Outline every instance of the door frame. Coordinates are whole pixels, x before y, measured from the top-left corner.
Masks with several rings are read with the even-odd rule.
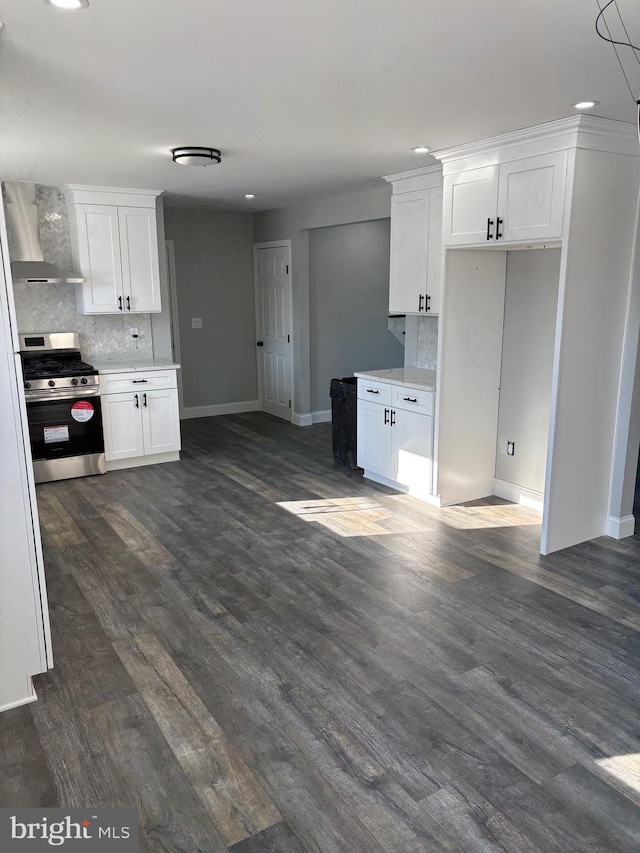
[[[292,291],[293,271],[291,246],[293,242],[289,239],[253,243],[254,294],[254,304],[256,339],[259,338],[260,331],[258,327],[259,313],[258,258],[258,251],[264,249],[285,247],[288,252],[289,278],[290,284],[288,297],[291,322],[291,386],[289,390],[291,402],[290,417],[290,423],[294,420],[295,401],[294,394],[294,373],[295,337],[293,333],[293,306]],[[259,410],[263,412],[263,386],[260,353],[256,345],[256,360],[257,386]]]
[[[173,355],[173,359],[176,363],[181,364],[181,358],[177,290],[174,241],[168,239],[164,241],[167,266],[166,271],[170,305],[170,326]],[[176,371],[179,408],[179,416],[181,420],[183,415],[182,369]]]

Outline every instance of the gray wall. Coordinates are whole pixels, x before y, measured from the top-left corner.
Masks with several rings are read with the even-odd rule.
[[[313,412],[330,409],[329,387],[331,378],[353,375],[353,371],[403,366],[404,348],[387,329],[388,310],[390,227],[389,218],[312,230],[309,237],[310,330],[311,406]]]
[[[252,214],[169,207],[165,204],[164,216],[166,239],[174,241],[183,397],[184,408],[257,400],[252,244],[253,240],[253,219]],[[202,329],[191,329],[191,317],[202,317]]]
[[[356,192],[316,199],[303,204],[256,214],[254,218],[254,238],[256,242],[290,239],[292,243],[293,357],[294,383],[294,412],[303,414],[311,411],[311,371],[309,305],[309,229],[380,219],[390,217],[391,186],[381,181],[380,186]]]
[[[512,251],[507,254],[506,288],[496,468],[496,478],[527,489],[543,493],[544,487],[553,358],[561,249],[537,249],[528,251]],[[515,456],[506,456],[506,440],[516,441]]]

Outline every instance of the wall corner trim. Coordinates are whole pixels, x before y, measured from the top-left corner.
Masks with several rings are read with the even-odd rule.
[[[205,417],[251,412],[260,410],[260,406],[257,400],[245,401],[203,406],[184,407],[179,415],[181,420]]]
[[[606,535],[616,539],[622,539],[633,535],[635,530],[635,518],[632,514],[621,518],[609,515],[606,528]]]
[[[311,413],[302,414],[294,412],[292,418],[292,423],[297,426],[309,426],[313,424],[313,414]]]

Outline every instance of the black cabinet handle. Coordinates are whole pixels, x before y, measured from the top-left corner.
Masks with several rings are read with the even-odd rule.
[[[147,407],[147,395],[145,391],[143,394],[143,403],[144,407]]]
[[[126,298],[127,306],[127,310],[131,311],[130,296],[127,296]]]
[[[503,224],[504,220],[498,217],[496,223],[496,240],[500,239],[503,235],[501,231],[500,230],[500,226]]]
[[[134,395],[135,399],[135,406],[138,410],[140,408],[139,401],[139,395],[137,394]]]
[[[146,383],[149,381],[145,379],[141,379],[143,380],[132,380],[132,384],[137,384]]]
[[[389,409],[385,408],[384,413],[384,425],[387,425],[389,422],[388,415],[389,417]]]
[[[423,311],[424,309],[423,305],[424,299],[424,297],[421,293],[419,296],[419,312]]]
[[[122,296],[119,296],[118,298],[119,306],[118,306],[120,311],[124,310],[123,309],[123,305]]]
[[[413,403],[417,403],[418,402],[417,398],[405,397],[404,396],[403,400],[409,402]]]
[[[494,223],[494,220],[493,220],[489,218],[487,220],[487,232],[486,237],[487,241],[493,239],[493,235],[491,234],[490,230]]]
[[[424,310],[429,311],[430,309],[430,305],[431,297],[428,293],[426,296],[426,309]]]
[[[379,394],[380,393],[379,390],[370,389],[366,389],[367,391],[367,393],[375,394]]]
[[[395,410],[391,410],[391,417],[390,424],[391,426],[395,426],[396,422],[396,414]]]

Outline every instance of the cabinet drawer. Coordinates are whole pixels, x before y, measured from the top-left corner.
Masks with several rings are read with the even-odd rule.
[[[392,397],[391,404],[392,408],[396,408],[428,415],[433,415],[434,409],[435,393],[430,391],[420,390],[403,386],[394,385],[390,386],[392,389]]]
[[[387,383],[378,382],[371,380],[362,378],[358,378],[358,398],[372,402],[376,402],[385,405],[391,405],[392,391],[393,386]]]
[[[176,369],[168,370],[146,371],[139,371],[127,373],[100,374],[100,386],[102,395],[120,393],[127,391],[177,388]]]

